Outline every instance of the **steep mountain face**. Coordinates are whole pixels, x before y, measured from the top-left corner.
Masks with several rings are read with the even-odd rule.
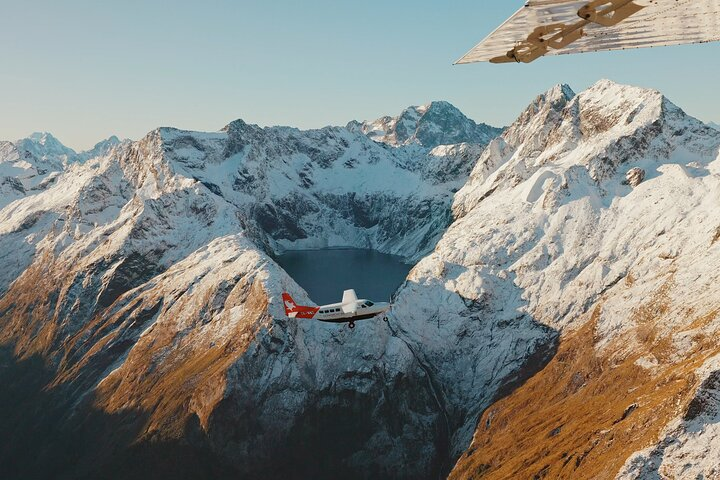
[[[437,245],[436,251],[417,266],[431,281],[448,285],[451,276],[434,274],[452,264],[476,273],[454,288],[482,290],[506,278],[516,290],[521,312],[560,333],[559,351],[546,367],[510,395],[485,409],[467,451],[458,459],[451,478],[612,478],[620,471],[621,478],[639,478],[715,476],[717,461],[699,461],[702,455],[714,452],[714,379],[719,350],[712,339],[717,337],[718,264],[720,257],[717,241],[720,222],[716,207],[720,192],[720,135],[682,111],[657,92],[602,81],[576,97],[564,86],[540,96],[502,137],[492,142],[477,164],[467,185],[456,195],[453,208],[458,218]],[[624,461],[635,450],[642,450],[660,438],[659,444]],[[634,187],[629,180],[643,177],[643,181]]]
[[[425,118],[434,107],[409,109],[407,117],[305,132],[287,128],[259,128],[237,120],[216,134],[157,129],[138,142],[118,144],[107,155],[66,168],[49,187],[17,198],[0,211],[0,345],[1,408],[0,433],[15,441],[0,448],[4,477],[119,478],[237,478],[481,478],[648,478],[716,475],[718,390],[717,302],[720,255],[720,133],[690,117],[657,92],[602,81],[577,96],[568,86],[557,86],[537,98],[509,129],[487,146],[448,123]],[[341,244],[362,246],[421,259],[395,296],[390,322],[362,322],[354,330],[284,317],[280,294],[287,290],[302,304],[311,300],[270,258],[281,249]]]
[[[376,141],[395,146],[418,144],[425,147],[432,148],[442,145],[449,145],[463,143],[468,143],[485,145],[500,134],[502,129],[492,127],[484,123],[478,124],[469,119],[450,103],[441,101],[437,101],[421,106],[415,106],[407,108],[397,117],[386,116],[370,122],[350,122],[347,127],[353,131],[360,131]]]

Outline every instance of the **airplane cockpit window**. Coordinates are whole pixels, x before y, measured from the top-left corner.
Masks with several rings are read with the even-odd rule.
[[[366,304],[368,307],[371,307],[375,304],[373,302],[369,301],[367,301]]]

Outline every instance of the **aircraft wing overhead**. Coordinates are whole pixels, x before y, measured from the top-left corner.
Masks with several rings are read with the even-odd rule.
[[[485,39],[456,62],[460,64],[488,61],[495,63],[522,62],[528,63],[544,55],[555,55],[599,51],[710,42],[720,40],[720,0],[531,0]]]

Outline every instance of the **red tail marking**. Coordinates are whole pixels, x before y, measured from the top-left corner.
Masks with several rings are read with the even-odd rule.
[[[288,293],[283,293],[282,295],[285,311],[286,316],[291,318],[312,319],[318,311],[320,307],[315,307],[301,306],[296,304],[292,298]]]

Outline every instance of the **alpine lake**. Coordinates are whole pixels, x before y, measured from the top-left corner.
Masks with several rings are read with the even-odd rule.
[[[402,257],[378,252],[373,250],[352,248],[330,248],[315,250],[288,250],[275,259],[283,269],[302,287],[306,290],[312,300],[319,305],[341,302],[343,290],[354,288],[358,297],[374,301],[389,301],[392,295],[405,280],[413,265],[404,262]]]

